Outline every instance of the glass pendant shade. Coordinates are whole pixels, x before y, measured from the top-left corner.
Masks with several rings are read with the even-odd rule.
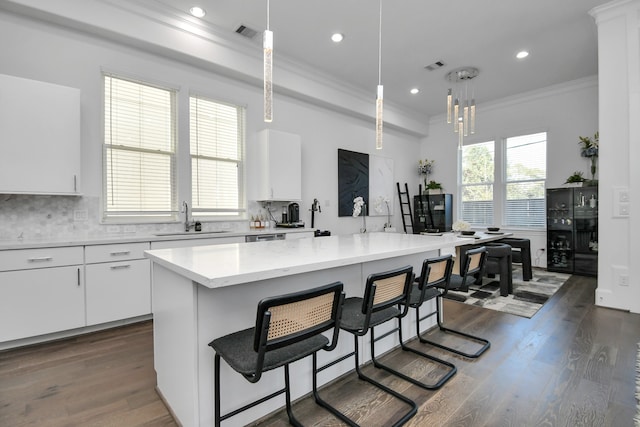
[[[447,122],[448,124],[452,123],[452,89],[450,88],[448,89],[447,102]]]
[[[458,128],[459,108],[459,102],[458,98],[456,98],[454,104],[453,114],[454,126],[454,132],[458,132]]]
[[[462,118],[459,118],[458,123],[457,121],[458,135],[458,149],[461,150],[462,148],[464,135],[463,126],[464,126]]]
[[[377,88],[376,109],[376,149],[383,149],[383,86],[378,84]]]
[[[265,29],[263,37],[264,63],[264,122],[272,122],[273,118],[273,101],[272,78],[273,65],[272,61],[273,49],[273,32]]]
[[[467,101],[464,107],[463,114],[463,118],[464,136],[468,136],[469,128],[469,105],[468,101]]]
[[[475,134],[475,130],[476,112],[476,108],[475,101],[473,98],[471,102],[470,113],[470,132],[471,134]]]

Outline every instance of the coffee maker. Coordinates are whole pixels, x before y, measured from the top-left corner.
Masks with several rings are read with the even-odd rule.
[[[299,210],[299,204],[297,203],[289,203],[288,208],[288,222],[291,224],[295,224],[299,222],[300,221]]]

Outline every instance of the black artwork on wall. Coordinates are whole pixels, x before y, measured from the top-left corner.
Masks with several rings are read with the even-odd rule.
[[[339,196],[338,200],[339,204],[338,213],[339,216],[353,216],[353,199],[361,195],[367,206],[367,213],[369,209],[369,154],[361,153],[340,149],[338,149],[338,186]]]

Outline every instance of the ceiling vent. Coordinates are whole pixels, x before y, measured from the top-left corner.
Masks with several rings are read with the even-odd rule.
[[[238,28],[234,31],[237,33],[243,36],[253,40],[256,36],[258,33],[257,31],[242,24],[238,26]]]
[[[433,71],[438,69],[446,65],[443,61],[437,61],[433,63],[424,67],[426,69],[429,71]]]

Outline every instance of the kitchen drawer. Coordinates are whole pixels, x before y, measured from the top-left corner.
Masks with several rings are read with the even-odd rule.
[[[144,259],[144,251],[150,249],[150,244],[147,242],[140,242],[138,243],[115,244],[103,245],[91,245],[85,247],[85,262],[88,264],[139,259]]]
[[[83,264],[83,246],[74,246],[72,247],[64,247],[12,250],[0,251],[0,271],[24,270],[29,269],[74,265]]]

